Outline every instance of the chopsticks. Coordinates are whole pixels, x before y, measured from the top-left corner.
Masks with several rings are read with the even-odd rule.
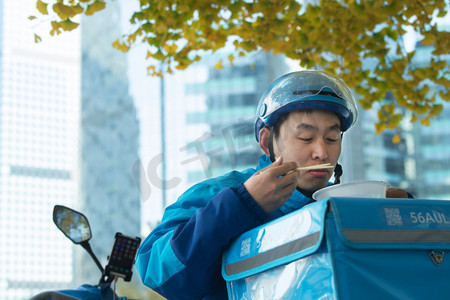
[[[296,168],[296,170],[308,170],[319,169],[323,169],[334,168],[334,166],[329,163],[325,163],[327,164],[321,164],[312,166],[302,167]]]

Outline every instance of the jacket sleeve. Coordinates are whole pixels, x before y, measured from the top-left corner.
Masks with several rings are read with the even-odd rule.
[[[225,187],[217,193],[213,191],[194,188],[166,210],[162,223],[146,238],[139,251],[136,263],[137,268],[144,283],[165,297],[171,299],[201,299],[223,287],[224,282],[221,276],[221,257],[225,246],[234,238],[240,234],[266,222],[269,216],[260,208],[247,192],[244,186],[241,184],[235,187]],[[216,195],[209,199],[205,198],[212,194]]]

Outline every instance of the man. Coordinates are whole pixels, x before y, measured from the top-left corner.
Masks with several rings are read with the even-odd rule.
[[[317,71],[301,71],[287,74],[275,81],[262,96],[257,110],[258,114],[255,126],[255,134],[264,155],[260,157],[258,167],[240,172],[234,171],[220,177],[207,180],[194,186],[181,195],[177,202],[167,208],[164,214],[162,222],[143,242],[138,254],[136,265],[144,283],[168,299],[227,299],[226,285],[220,274],[222,252],[233,238],[253,228],[298,209],[314,201],[310,196],[316,191],[326,186],[335,169],[335,176],[338,181],[340,174],[340,167],[337,163],[341,149],[342,134],[354,124],[357,118],[356,104],[351,92],[342,80],[325,72]],[[329,163],[333,168],[328,168],[304,171],[296,168]]]

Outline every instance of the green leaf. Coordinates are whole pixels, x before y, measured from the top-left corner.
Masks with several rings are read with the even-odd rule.
[[[433,104],[431,112],[435,115],[439,115],[443,110],[443,105],[441,104]]]
[[[154,58],[158,60],[162,61],[167,57],[161,52],[163,51],[159,50],[154,54],[152,55],[153,57]]]
[[[135,12],[130,19],[130,23],[135,25],[136,21],[140,21],[144,20],[145,16],[144,13],[140,12]]]
[[[147,22],[143,24],[142,23],[141,28],[146,32],[153,32],[154,28],[154,25],[152,23],[148,22]]]
[[[435,42],[436,38],[432,33],[427,33],[429,34],[426,34],[424,38],[421,41],[421,43],[425,46],[429,46],[433,44]]]
[[[448,12],[445,10],[440,10],[438,14],[437,15],[438,18],[444,18],[447,14]]]

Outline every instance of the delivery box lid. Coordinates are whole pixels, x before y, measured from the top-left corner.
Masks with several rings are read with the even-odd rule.
[[[254,275],[272,268],[289,263],[315,253],[321,245],[323,239],[339,238],[345,246],[355,249],[387,250],[391,249],[428,250],[450,250],[450,201],[438,200],[375,198],[328,198],[311,204],[278,219],[253,229],[239,236],[224,253],[222,264],[222,274],[225,280],[230,281]],[[336,224],[336,233],[326,232],[326,222],[332,222]]]
[[[352,248],[366,249],[450,249],[450,201],[438,200],[400,199],[336,198],[329,199],[336,223],[339,237],[345,245]]]
[[[280,218],[246,232],[238,237],[223,254],[222,273],[225,280],[231,281],[250,276],[267,270],[296,260],[315,252],[319,247],[323,238],[324,219],[328,205],[327,201],[320,201],[309,205]]]

